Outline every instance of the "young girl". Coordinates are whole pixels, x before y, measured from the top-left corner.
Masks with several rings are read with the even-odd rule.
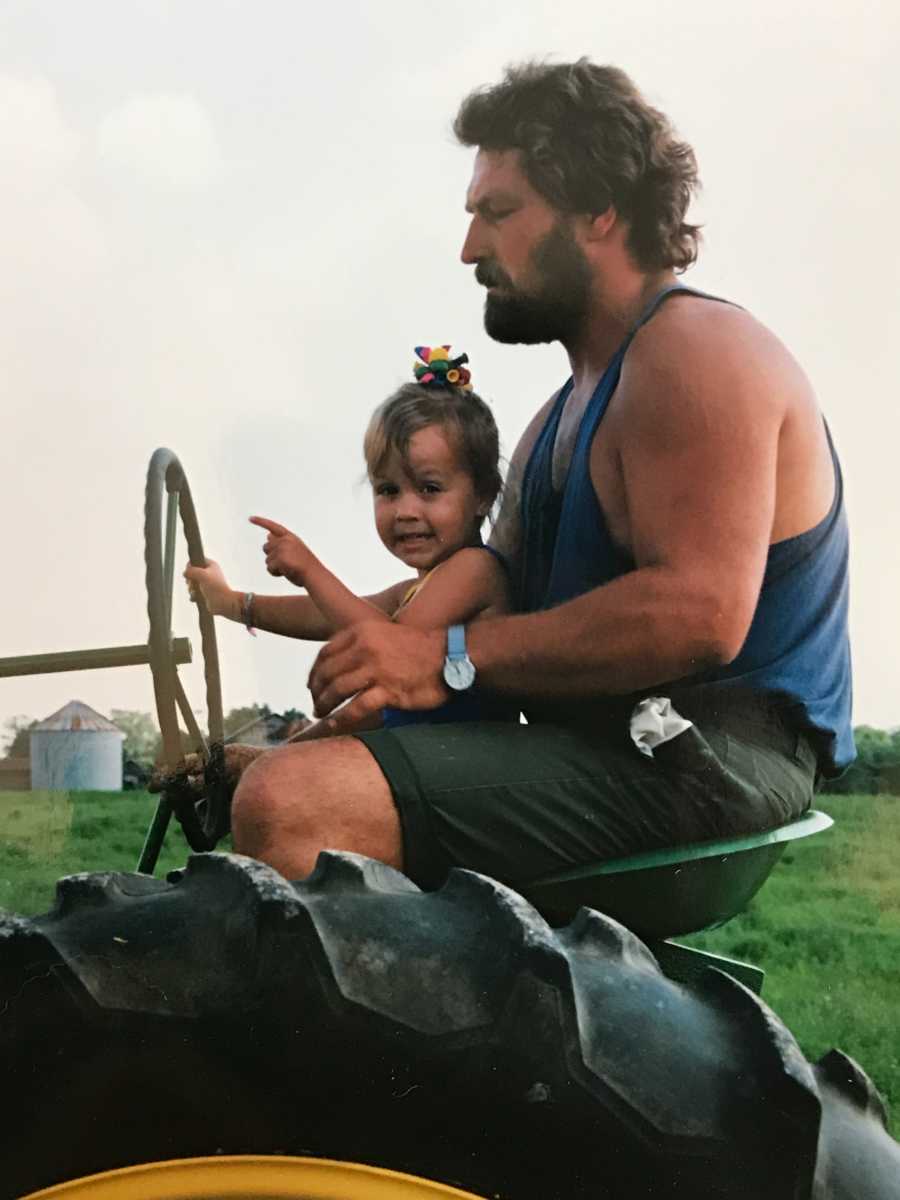
[[[443,628],[508,611],[509,603],[507,573],[499,556],[481,541],[481,528],[501,490],[498,429],[488,406],[471,389],[466,354],[451,359],[448,346],[417,347],[416,382],[403,385],[375,411],[364,438],[364,456],[373,491],[375,526],[384,546],[413,573],[381,592],[364,598],[354,594],[324,565],[300,538],[276,522],[258,516],[249,519],[268,532],[263,548],[268,571],[306,590],[306,596],[262,596],[230,589],[219,566],[210,560],[205,568],[189,566],[185,572],[193,596],[200,591],[211,613],[286,636],[324,641],[344,627],[368,619],[392,620],[426,629]],[[422,712],[384,709],[382,723],[386,726],[422,722],[500,719],[517,720],[518,714],[509,703],[478,693],[459,693],[437,710]],[[330,725],[321,721],[292,740],[329,735]]]

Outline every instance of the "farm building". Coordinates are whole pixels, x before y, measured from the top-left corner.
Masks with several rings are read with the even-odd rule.
[[[269,713],[255,718],[232,733],[225,740],[229,743],[239,743],[266,748],[281,744],[295,734],[313,723],[302,714],[290,717],[274,713]]]
[[[117,726],[82,702],[73,700],[30,730],[31,785],[34,790],[101,790],[118,791],[122,789],[122,745],[125,735]]]

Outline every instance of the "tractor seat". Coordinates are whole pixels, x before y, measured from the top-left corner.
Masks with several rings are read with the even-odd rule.
[[[517,889],[553,924],[566,924],[581,906],[596,909],[622,923],[646,941],[655,941],[719,926],[743,910],[773,869],[789,842],[830,828],[834,821],[826,814],[812,809],[790,823],[774,830],[722,840],[666,848],[549,875]]]

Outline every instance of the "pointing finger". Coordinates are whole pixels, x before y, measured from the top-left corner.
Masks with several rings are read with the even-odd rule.
[[[265,529],[277,537],[283,536],[290,532],[287,528],[278,523],[259,516],[252,516],[248,519],[251,523]]]

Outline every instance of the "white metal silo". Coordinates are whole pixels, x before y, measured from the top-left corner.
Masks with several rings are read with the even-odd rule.
[[[32,728],[30,736],[31,784],[32,790],[103,790],[118,791],[122,789],[122,745],[125,735],[117,726],[80,701],[71,701],[58,711]]]

